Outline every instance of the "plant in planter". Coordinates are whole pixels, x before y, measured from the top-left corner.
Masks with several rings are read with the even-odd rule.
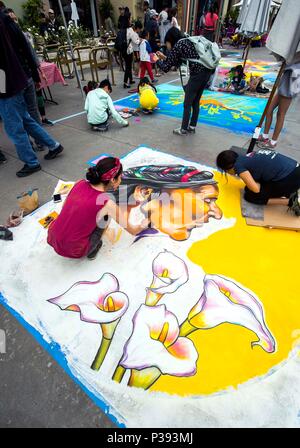
[[[43,10],[43,1],[41,0],[27,0],[22,6],[24,12],[23,23],[26,26],[39,26],[40,20],[40,14]]]

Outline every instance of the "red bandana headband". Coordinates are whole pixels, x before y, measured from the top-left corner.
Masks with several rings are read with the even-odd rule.
[[[110,180],[115,178],[119,171],[121,166],[121,163],[119,158],[115,158],[115,167],[114,167],[102,175],[101,178],[102,181],[110,181]]]

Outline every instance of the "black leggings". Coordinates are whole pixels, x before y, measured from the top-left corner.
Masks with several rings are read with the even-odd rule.
[[[110,221],[109,216],[106,215],[101,221],[100,223],[100,227],[96,227],[95,229],[90,236],[90,245],[89,250],[87,255],[89,255],[102,246],[102,237],[104,232],[109,224]]]
[[[133,81],[132,69],[133,61],[133,53],[129,54],[127,54],[127,53],[122,55],[125,63],[124,84],[125,82],[125,85],[128,81],[131,82]]]
[[[210,77],[212,73],[212,70],[205,68],[199,73],[191,74],[188,82],[184,89],[185,90],[184,107],[184,111],[182,120],[182,124],[181,129],[187,130],[190,125],[196,127],[198,119],[200,107],[200,100],[204,90]],[[191,110],[193,110],[192,116],[190,121]]]
[[[269,199],[274,198],[279,198],[284,197],[289,198],[290,195],[295,192],[300,188],[300,166],[298,166],[294,171],[282,180],[273,182],[261,183],[261,190],[258,194],[251,191],[246,187],[244,193],[244,198],[249,202],[262,205],[266,205]]]

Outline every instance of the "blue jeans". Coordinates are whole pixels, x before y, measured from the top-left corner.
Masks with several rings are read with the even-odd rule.
[[[59,144],[29,115],[24,98],[23,92],[21,92],[12,97],[8,98],[0,99],[0,115],[3,121],[6,133],[13,142],[15,144],[19,159],[29,166],[32,167],[39,165],[39,162],[29,140],[29,135],[33,137],[35,141],[44,146],[48,147],[49,150],[54,150]]]

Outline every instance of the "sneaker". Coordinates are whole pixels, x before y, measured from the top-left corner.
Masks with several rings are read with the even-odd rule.
[[[131,82],[130,80],[130,85],[132,85],[136,83],[133,79]]]
[[[108,126],[92,126],[92,130],[98,132],[104,132],[108,131]]]
[[[173,134],[178,135],[188,135],[188,131],[181,128],[178,128],[173,130]]]
[[[7,160],[4,154],[0,151],[0,164],[3,164],[7,162]]]
[[[256,142],[257,145],[260,144],[268,142],[269,138],[264,138],[262,134],[260,134]]]
[[[267,139],[267,140],[259,142],[258,142],[257,146],[261,149],[264,149],[275,150],[277,145],[276,144],[274,145],[272,144],[270,139]]]
[[[59,145],[56,149],[52,150],[49,150],[49,151],[44,157],[45,160],[51,160],[57,157],[57,155],[61,153],[63,150],[64,149],[62,145],[60,143]]]
[[[189,126],[187,130],[187,132],[191,134],[195,134],[196,128],[192,126]]]
[[[160,81],[156,78],[154,79],[153,79],[152,83],[154,84]]]
[[[44,118],[43,120],[42,118],[42,123],[45,124],[49,125],[50,126],[54,126],[54,123],[50,120],[46,118]]]
[[[130,88],[130,84],[128,84],[124,83],[123,85],[124,89],[129,89]]]
[[[16,173],[17,177],[26,177],[36,172],[41,170],[41,166],[39,165],[37,165],[33,167],[31,167],[26,164],[25,164],[21,170],[20,170]]]
[[[91,252],[87,255],[87,257],[90,261],[91,260],[95,259],[97,255],[103,244],[103,243],[100,239],[99,245]]]

